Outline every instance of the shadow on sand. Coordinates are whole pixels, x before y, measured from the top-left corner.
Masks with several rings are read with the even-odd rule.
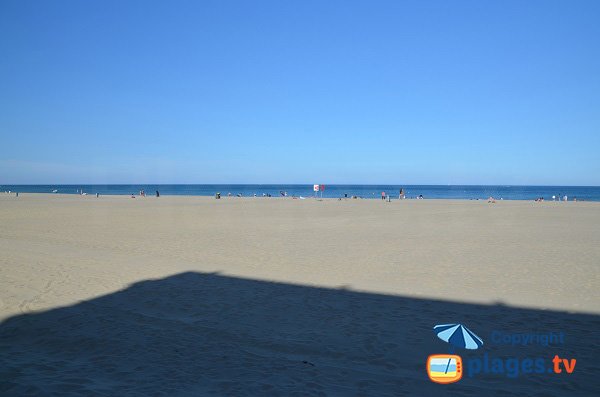
[[[402,396],[406,395],[507,396],[597,395],[600,384],[599,316],[517,308],[500,305],[480,305],[357,292],[347,289],[328,289],[189,272],[162,279],[138,282],[121,291],[70,306],[9,318],[0,325],[0,395],[138,395],[301,396],[318,395]],[[459,383],[439,385],[428,381],[424,365],[429,354],[448,353],[448,345],[436,338],[432,330],[433,324],[463,322],[484,339],[485,345],[478,351],[457,351],[465,362],[465,375]],[[486,358],[544,358],[548,370],[554,355],[578,359],[574,373],[515,374],[510,363],[503,374],[467,374],[475,357],[481,360],[483,373]],[[492,343],[490,336],[495,329],[505,332],[565,332],[565,343],[548,347],[537,344],[517,347]]]

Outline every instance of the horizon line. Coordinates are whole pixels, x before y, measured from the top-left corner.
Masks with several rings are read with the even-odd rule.
[[[311,186],[317,183],[225,183],[143,183],[0,183],[0,186],[52,186],[56,185],[69,186],[77,186],[81,185],[96,186],[141,185],[166,186],[180,185],[185,186],[201,185],[234,186],[252,185],[261,186],[276,186],[280,185],[293,186]],[[407,183],[403,184],[397,183],[318,183],[327,186],[479,186],[526,187],[600,187],[600,185],[573,185],[567,184],[563,185],[559,184],[438,184],[423,184]]]

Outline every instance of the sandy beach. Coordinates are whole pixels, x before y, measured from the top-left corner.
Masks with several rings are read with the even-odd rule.
[[[600,368],[600,203],[594,202],[466,201],[440,200],[326,200],[279,198],[138,197],[32,194],[0,195],[0,395],[16,395],[52,393],[98,395],[130,394],[185,395],[431,395],[442,390],[426,378],[425,361],[429,354],[448,352],[431,329],[437,323],[462,322],[487,340],[491,331],[526,332],[565,331],[567,342],[555,348],[542,346],[521,347],[486,344],[486,353],[504,358],[517,355],[551,357],[559,353],[579,359],[575,373],[568,375],[476,376],[452,385],[456,395],[508,395],[518,389],[521,395],[588,395],[599,388],[594,377]]]

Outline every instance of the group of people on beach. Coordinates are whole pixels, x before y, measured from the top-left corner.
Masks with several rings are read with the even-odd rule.
[[[146,197],[146,194],[144,190],[140,190],[139,192],[139,196],[142,197]],[[160,194],[158,190],[157,189],[155,193],[156,197],[160,197]],[[131,198],[136,198],[135,194],[133,192],[131,195]]]
[[[388,195],[385,191],[381,191],[381,200],[387,201],[391,201],[391,195]],[[561,200],[560,196],[552,196],[552,201],[568,201],[568,196],[564,195]],[[351,198],[354,199],[364,198],[360,196],[354,195],[349,197],[346,192],[343,197],[338,198],[339,200]],[[406,196],[404,190],[400,188],[398,199],[402,200],[406,199]],[[490,203],[496,203],[497,199],[493,196],[489,196],[487,200],[489,204]],[[425,197],[421,194],[413,198],[421,201]],[[280,197],[288,197],[287,192],[280,191]],[[544,201],[544,197],[539,197],[534,200],[536,202],[540,202]],[[216,192],[215,198],[220,199],[222,194]],[[272,195],[267,193],[263,193],[262,196],[265,197],[272,197]],[[241,193],[239,193],[235,196],[239,197],[243,197]],[[232,193],[228,193],[227,196],[232,198]],[[577,201],[577,197],[573,197],[573,201]],[[256,192],[252,197],[257,197]],[[294,194],[291,198],[297,198]],[[301,199],[305,197],[300,196]],[[501,197],[500,200],[504,200]],[[158,191],[157,194],[158,197]]]
[[[566,195],[562,196],[562,198],[561,200],[560,194],[558,195],[553,195],[552,197],[552,201],[562,201],[567,202],[568,200],[568,196]],[[533,201],[539,202],[543,202],[544,201],[544,197],[541,196],[537,198]],[[573,197],[573,200],[571,200],[577,202],[577,197]]]
[[[406,199],[406,195],[403,188],[401,188],[399,192],[398,199],[402,200]],[[390,201],[391,200],[391,196],[389,195],[384,191],[382,191],[381,194],[381,199]],[[424,198],[423,195],[420,195],[414,198],[418,199],[422,199]]]
[[[384,191],[381,191],[381,199],[384,200],[391,201],[391,196]],[[403,200],[407,198],[405,192],[402,187],[399,192],[398,199]],[[227,192],[227,197],[243,197],[243,193],[232,194],[231,192]],[[279,191],[279,197],[290,197],[287,191]],[[222,194],[218,191],[215,195],[215,199],[220,199]],[[272,197],[272,194],[268,193],[262,193],[262,197]],[[344,196],[339,198],[340,200],[349,198],[348,194],[345,192]],[[352,195],[350,198],[355,199],[364,198],[357,195]],[[421,193],[420,195],[414,197],[414,199],[424,199],[424,197]],[[252,197],[259,197],[255,192]],[[296,195],[292,195],[291,198],[297,198]],[[299,196],[300,199],[305,197]]]

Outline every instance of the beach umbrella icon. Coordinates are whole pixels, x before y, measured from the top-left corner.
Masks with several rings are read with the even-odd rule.
[[[477,349],[483,345],[483,340],[462,324],[440,324],[442,325],[437,325],[433,328],[439,338],[452,345],[458,347],[472,350]]]

